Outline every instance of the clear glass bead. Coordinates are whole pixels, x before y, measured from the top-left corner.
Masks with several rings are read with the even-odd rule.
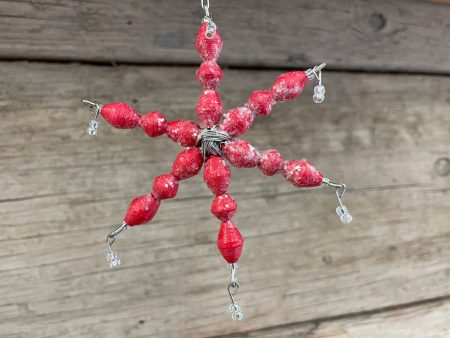
[[[230,305],[229,309],[231,313],[238,312],[242,311],[241,310],[241,309],[240,305],[236,302],[234,304],[230,304]]]
[[[336,212],[338,216],[339,216],[342,223],[347,224],[351,222],[353,218],[352,217],[348,210],[345,206],[339,206],[336,208]]]
[[[87,132],[90,136],[94,136],[97,135],[98,130],[99,126],[99,123],[95,120],[91,120],[89,123],[89,128],[88,126]]]
[[[207,24],[207,29],[206,27],[205,35],[207,38],[211,38],[215,35],[217,27],[215,23],[211,20],[209,20]]]
[[[109,263],[110,267],[110,268],[114,269],[119,267],[120,265],[120,261],[118,258],[117,253],[111,250],[107,252],[106,258]]]
[[[325,97],[325,87],[322,85],[318,85],[314,87],[314,91],[313,100],[315,103],[321,103],[324,101]]]
[[[236,312],[232,314],[232,319],[236,321],[240,321],[244,319],[244,317],[243,312],[239,311],[240,312]]]

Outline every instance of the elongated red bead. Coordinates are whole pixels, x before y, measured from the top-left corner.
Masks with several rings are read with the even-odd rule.
[[[103,105],[100,111],[100,113],[106,121],[110,123],[114,127],[122,129],[128,129],[135,128],[139,122],[140,116],[134,109],[127,104],[122,102],[117,103],[111,103]]]
[[[188,147],[195,146],[197,141],[197,138],[200,132],[199,126],[193,122],[188,120],[178,120],[169,123],[167,129],[167,136],[173,141],[184,147]]]
[[[302,71],[296,71],[292,72],[288,72],[280,75],[275,81],[270,90],[274,99],[277,101],[284,101],[291,100],[298,96],[303,89],[306,84],[307,84],[308,80],[306,73]]]
[[[248,142],[244,140],[235,140],[228,142],[223,145],[223,152],[224,156],[233,166],[238,167],[243,167],[248,168],[257,166],[259,159],[259,152]]]
[[[271,150],[267,150],[260,153],[260,156],[258,166],[265,176],[272,176],[274,175],[283,169],[284,163],[280,153],[276,150],[272,149]]]
[[[200,85],[205,89],[216,89],[223,77],[223,74],[221,69],[215,61],[211,60],[212,61],[204,61],[200,66],[196,72],[196,78]]]
[[[220,118],[223,112],[223,107],[219,95],[216,91],[212,90],[205,90],[200,94],[196,108],[196,113],[200,120],[200,125],[205,128],[210,127],[216,124]]]
[[[177,180],[183,180],[189,178],[198,174],[201,169],[203,162],[203,158],[200,149],[196,147],[184,150],[178,154],[172,166],[171,172]]]
[[[221,223],[218,235],[217,242],[217,246],[219,250],[224,258],[228,263],[236,263],[239,259],[241,255],[243,247],[244,240],[241,234],[235,224],[231,220],[226,222]]]
[[[224,221],[228,221],[233,217],[236,212],[237,208],[237,204],[235,200],[230,195],[225,193],[225,194],[217,196],[214,198],[211,206],[211,210],[212,214],[216,216],[219,220]]]
[[[283,169],[283,176],[292,183],[295,187],[311,187],[320,186],[322,182],[323,176],[311,163],[306,160],[291,160],[293,161],[286,162]]]
[[[196,39],[196,47],[198,52],[200,56],[203,61],[215,60],[219,57],[222,47],[223,43],[220,37],[218,30],[216,29],[214,36],[209,38],[205,36],[205,34],[208,24],[207,22],[203,22],[200,26]]]
[[[216,195],[220,195],[224,194],[227,190],[231,179],[231,174],[227,165],[223,159],[219,156],[211,155],[206,162],[203,177],[206,184],[211,191]]]
[[[165,117],[161,113],[157,112],[152,112],[147,114],[140,117],[139,122],[140,127],[148,136],[152,137],[156,137],[166,133],[167,129],[168,123]]]
[[[179,184],[177,178],[172,174],[162,174],[164,175],[157,176],[154,180],[153,185],[152,194],[155,198],[160,200],[172,198],[176,196]]]
[[[246,107],[239,107],[230,110],[225,114],[224,118],[219,125],[219,129],[228,133],[232,137],[236,137],[244,134],[248,131],[251,126],[254,119],[254,115],[250,109]]]
[[[271,92],[269,91],[254,91],[249,98],[247,102],[246,106],[250,108],[255,115],[260,116],[266,116],[270,114],[272,107],[275,102]]]
[[[149,194],[145,194],[147,195],[140,196],[136,198],[131,202],[126,214],[124,220],[129,226],[133,226],[142,224],[148,222],[152,220],[158,209],[160,204],[159,200],[156,199]]]

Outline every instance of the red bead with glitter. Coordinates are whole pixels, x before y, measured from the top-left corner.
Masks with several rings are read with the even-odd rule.
[[[211,155],[206,162],[203,177],[206,184],[211,191],[216,195],[220,195],[224,194],[227,190],[231,179],[231,174],[227,165],[223,159],[219,156]]]
[[[221,39],[217,29],[213,37],[207,38],[205,34],[208,24],[207,22],[203,22],[200,27],[197,35],[195,44],[198,52],[200,56],[203,61],[207,61],[214,60],[218,58],[222,48],[223,43]]]
[[[121,102],[119,103],[110,103],[102,106],[100,113],[106,121],[116,128],[125,129],[135,128],[139,122],[140,116],[135,110],[126,103]]]
[[[182,146],[186,147],[195,146],[197,142],[197,138],[200,132],[199,126],[193,122],[188,120],[178,120],[169,123],[167,129],[167,134],[170,139],[175,142]]]
[[[229,142],[228,142],[223,145],[223,153],[225,157],[233,166],[238,167],[243,167],[247,168],[254,167],[258,164],[259,158],[259,152],[248,142],[244,140],[234,140]]]
[[[216,124],[222,115],[223,109],[222,103],[220,99],[219,95],[216,91],[212,90],[205,90],[200,94],[196,108],[196,113],[200,120],[200,125],[205,128],[210,127]]]
[[[203,158],[201,152],[199,148],[196,147],[187,149],[179,153],[172,166],[171,172],[177,180],[183,180],[189,178],[198,174],[202,166],[203,162]]]
[[[161,113],[157,112],[152,112],[147,114],[140,117],[139,122],[140,127],[148,136],[152,137],[156,137],[166,133],[167,129],[168,123],[165,117]]]
[[[254,91],[249,98],[246,105],[250,108],[255,115],[260,116],[266,116],[270,114],[272,107],[275,102],[272,95],[271,91]]]
[[[279,172],[279,171],[283,169],[284,163],[280,153],[276,150],[272,149],[271,150],[267,150],[260,153],[260,156],[258,166],[260,168],[264,175],[268,176],[272,176]]]
[[[246,107],[238,107],[228,111],[225,115],[223,120],[219,125],[219,129],[228,133],[232,137],[236,137],[244,134],[248,131],[251,126],[254,119],[254,115],[250,109]]]
[[[205,89],[215,89],[223,78],[223,74],[221,69],[214,60],[209,61],[205,61],[201,64],[196,73],[196,78],[200,85]]]
[[[286,162],[283,169],[283,176],[292,183],[295,187],[311,187],[320,186],[322,182],[323,175],[309,162],[305,160],[291,160],[293,161]]]
[[[173,198],[176,196],[179,184],[175,176],[171,174],[162,174],[164,175],[157,176],[154,180],[153,185],[152,194],[155,198],[160,200]]]
[[[152,220],[158,209],[160,204],[159,200],[156,199],[149,194],[135,198],[132,202],[131,202],[124,219],[125,223],[131,226],[139,225],[148,222]]]
[[[224,258],[228,263],[236,263],[239,259],[241,255],[243,247],[244,240],[238,229],[231,220],[226,222],[221,223],[218,235],[217,242],[217,246],[219,250]]]
[[[302,71],[295,71],[282,74],[276,79],[270,90],[274,99],[277,101],[284,101],[291,100],[298,96],[303,89],[306,84],[307,84],[308,80],[306,73]]]
[[[237,208],[237,203],[230,195],[225,193],[226,194],[216,196],[213,200],[211,207],[212,214],[216,216],[219,220],[224,221],[228,221],[233,217],[236,212]]]

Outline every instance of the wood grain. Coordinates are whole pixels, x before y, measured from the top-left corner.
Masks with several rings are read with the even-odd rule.
[[[331,69],[425,72],[450,74],[450,27],[449,23],[450,5],[437,1],[328,1],[286,0],[274,1],[246,0],[211,1],[211,9],[224,41],[224,48],[221,59],[222,65],[261,67],[304,67],[326,61]],[[142,1],[138,0],[118,1],[97,0],[85,1],[74,0],[30,1],[0,0],[0,58],[6,59],[51,60],[71,60],[97,62],[118,62],[176,64],[196,64],[199,59],[193,46],[198,24],[203,14],[198,1]]]
[[[267,178],[254,169],[234,170],[230,192],[240,203],[236,221],[246,240],[239,271],[241,287],[239,298],[248,319],[237,325],[230,320],[226,287],[229,276],[214,244],[219,223],[209,212],[211,197],[200,176],[182,183],[177,198],[163,203],[153,223],[122,233],[116,245],[124,265],[119,271],[110,271],[105,261],[104,236],[120,222],[130,199],[149,190],[153,177],[167,171],[180,148],[166,138],[150,139],[139,130],[127,131],[114,130],[102,122],[99,137],[89,138],[85,132],[90,115],[79,99],[125,100],[142,111],[161,110],[169,119],[192,118],[199,90],[193,78],[195,67],[113,67],[3,62],[0,67],[0,217],[1,221],[0,244],[0,336],[7,337],[206,337],[258,330],[301,322],[313,329],[315,320],[448,296],[450,220],[449,98],[450,80],[445,77],[327,73],[327,102],[321,106],[312,103],[310,86],[297,101],[276,106],[270,117],[257,119],[247,139],[260,149],[277,147],[286,159],[306,157],[331,178],[348,183],[350,190],[345,200],[356,220],[347,226],[340,224],[334,212],[337,202],[332,190],[297,190],[279,177]],[[220,91],[226,108],[243,103],[253,89],[268,87],[279,72],[227,70]]]
[[[427,338],[448,337],[450,334],[450,322],[449,318],[450,310],[450,303],[448,301],[440,301],[388,310],[376,313],[353,316],[349,316],[349,318],[337,318],[317,321],[310,323],[291,324],[248,332],[221,336],[223,338],[230,338],[245,337],[252,338],[256,337],[261,338],[362,338],[396,338],[400,337],[417,338]]]

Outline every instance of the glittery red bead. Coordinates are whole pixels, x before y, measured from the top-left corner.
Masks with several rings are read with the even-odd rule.
[[[238,229],[232,221],[229,221],[221,223],[218,235],[217,242],[217,246],[219,250],[224,258],[228,263],[236,263],[239,259],[241,255],[243,247],[244,240]]]
[[[306,73],[302,71],[295,71],[282,74],[276,79],[270,90],[274,99],[277,101],[284,101],[291,100],[298,96],[303,89],[306,84],[307,84],[308,80]]]
[[[228,142],[223,145],[223,153],[225,157],[233,166],[238,167],[244,167],[248,168],[250,167],[254,167],[258,164],[259,156],[259,152],[248,142],[244,140],[235,140]]]
[[[226,192],[230,182],[231,174],[227,165],[223,159],[219,156],[211,155],[206,162],[203,177],[206,184],[211,191],[216,195],[221,195]]]
[[[134,109],[125,103],[122,102],[118,103],[110,103],[102,106],[100,112],[103,117],[107,121],[113,126],[117,128],[123,129],[134,128],[139,123],[140,116]]]
[[[222,48],[223,44],[217,29],[213,37],[209,38],[205,36],[205,32],[208,25],[208,22],[203,22],[200,27],[196,39],[196,47],[199,54],[203,61],[214,60],[218,58]]]
[[[205,128],[210,127],[216,124],[222,115],[223,109],[222,103],[220,99],[219,95],[216,91],[212,90],[205,90],[200,94],[196,108],[197,115],[200,120],[200,125]]]
[[[270,114],[272,107],[275,102],[270,91],[254,91],[249,98],[246,105],[251,109],[253,113],[259,116],[266,116]]]
[[[196,147],[187,149],[179,153],[172,166],[171,173],[175,176],[177,180],[183,180],[189,178],[198,174],[202,166],[203,162],[203,158],[201,152],[199,148]]]
[[[155,198],[160,200],[172,198],[176,196],[179,184],[175,176],[171,174],[162,174],[164,175],[157,176],[154,180],[153,185],[152,194]]]
[[[219,129],[228,133],[232,137],[236,137],[242,135],[248,131],[251,126],[252,122],[253,122],[254,116],[252,112],[249,108],[245,107],[239,107],[230,110],[226,113],[222,121],[219,125]]]
[[[214,60],[210,61],[205,61],[201,64],[196,73],[196,78],[200,85],[205,89],[215,89],[223,78],[223,74],[220,68]]]
[[[228,221],[233,217],[236,212],[237,208],[237,204],[235,200],[228,194],[224,194],[215,197],[212,202],[211,209],[212,214],[216,216],[219,220],[224,221]]]
[[[286,162],[283,169],[283,176],[292,183],[295,187],[312,187],[321,185],[323,176],[311,163],[305,160],[291,160],[293,161]]]
[[[259,169],[260,168],[264,175],[271,176],[283,169],[283,167],[284,163],[280,153],[276,150],[267,150],[260,153],[260,157],[258,165]]]
[[[188,120],[178,120],[169,123],[167,129],[167,134],[170,139],[175,142],[184,147],[188,147],[196,145],[197,140],[200,130],[199,126],[193,122]]]
[[[124,220],[129,226],[133,226],[142,224],[151,221],[158,210],[160,202],[149,194],[147,194],[136,198],[131,202],[126,214]]]
[[[159,136],[165,133],[167,129],[168,123],[164,116],[158,112],[152,112],[147,114],[140,117],[139,121],[139,125],[141,128],[148,136],[153,137]]]

